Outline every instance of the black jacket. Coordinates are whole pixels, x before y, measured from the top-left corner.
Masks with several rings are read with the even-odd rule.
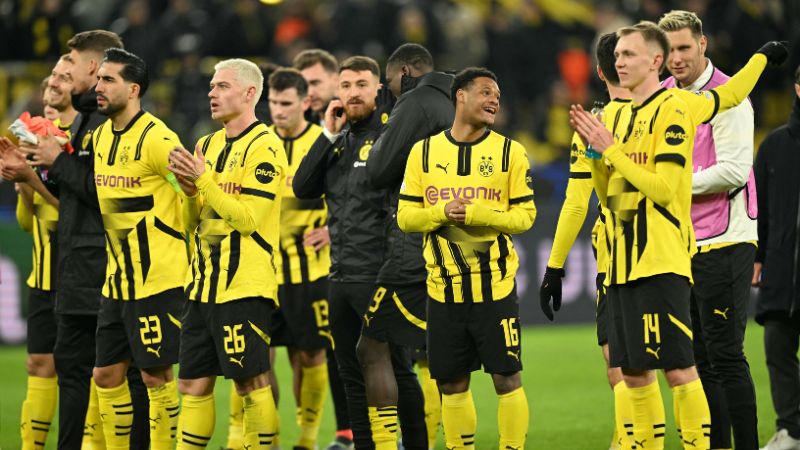
[[[48,173],[49,180],[57,185],[59,200],[57,282],[55,312],[65,314],[96,314],[100,304],[101,289],[104,281],[107,259],[104,230],[94,182],[93,155],[91,133],[108,118],[96,112],[96,94],[93,88],[84,94],[73,97],[73,105],[79,113],[71,127],[71,142],[75,152],[71,154],[63,153],[57,157]]]
[[[798,206],[800,202],[800,121],[800,100],[795,98],[794,107],[787,124],[772,131],[760,146],[754,167],[757,189],[759,212],[758,232],[759,238],[756,262],[763,263],[760,293],[756,311],[756,321],[760,323],[771,317],[800,314],[800,291],[798,283],[800,279],[798,260],[800,254]]]
[[[296,171],[292,184],[295,195],[302,199],[313,199],[324,195],[328,209],[328,226],[331,238],[331,267],[329,279],[340,282],[374,283],[383,260],[386,214],[384,208],[385,190],[373,188],[367,177],[366,160],[371,146],[379,135],[381,126],[378,115],[374,113],[367,118],[357,123],[347,125],[333,145],[323,133],[319,136]]]
[[[380,137],[374,145],[367,162],[368,173],[374,186],[389,189],[385,206],[387,210],[387,236],[385,260],[378,276],[378,283],[398,285],[418,283],[424,283],[427,274],[422,253],[422,233],[405,233],[400,230],[396,219],[400,186],[402,182],[409,153],[415,143],[450,127],[454,119],[454,106],[450,98],[450,92],[453,76],[438,72],[431,72],[417,78],[404,78],[403,92],[395,105]]]

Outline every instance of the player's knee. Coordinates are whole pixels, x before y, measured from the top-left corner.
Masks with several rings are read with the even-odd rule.
[[[319,349],[317,350],[305,350],[299,352],[300,365],[307,368],[310,367],[315,367],[320,365],[326,362],[326,355],[324,349]]]
[[[92,376],[97,386],[101,388],[107,389],[116,387],[120,385],[124,382],[125,372],[119,370],[114,366],[107,366],[105,367],[96,367],[93,369]]]
[[[655,372],[652,370],[632,369],[624,368],[621,370],[625,384],[633,388],[644,387],[656,381]]]
[[[271,385],[270,380],[270,372],[265,372],[255,376],[243,378],[234,379],[234,382],[237,393],[241,396],[245,396],[254,391]]]
[[[618,367],[609,367],[607,370],[607,375],[609,383],[612,389],[619,383],[623,381],[623,377],[621,369]]]
[[[26,365],[28,375],[43,378],[51,378],[56,376],[55,363],[52,354],[29,354],[27,358]]]
[[[469,389],[470,381],[469,375],[465,375],[465,376],[450,380],[444,381],[438,381],[439,391],[444,395],[452,395],[465,392]]]
[[[519,372],[508,374],[492,374],[492,377],[496,393],[499,395],[503,395],[511,392],[521,387],[522,386],[521,373]]]
[[[665,378],[670,387],[680,386],[696,380],[700,377],[694,365],[688,368],[664,370]]]
[[[172,369],[170,365],[163,367],[142,369],[141,374],[143,382],[147,388],[162,386],[173,379]]]
[[[214,385],[214,379],[211,377],[208,378],[188,379],[178,379],[178,390],[182,395],[201,396],[209,395],[213,393]]]

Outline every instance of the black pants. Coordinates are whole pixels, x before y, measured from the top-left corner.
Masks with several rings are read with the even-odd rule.
[[[764,321],[764,339],[766,360],[770,381],[771,395],[776,414],[776,429],[786,429],[793,438],[800,438],[800,363],[798,359],[798,345],[800,341],[800,320],[796,319],[792,320],[787,317],[782,319],[778,318],[770,318]]]
[[[57,314],[58,327],[54,355],[59,387],[59,426],[58,449],[79,449],[83,438],[84,424],[89,401],[90,382],[95,361],[95,336],[97,324],[97,315],[81,315]],[[145,450],[149,448],[149,402],[146,389],[143,383],[139,369],[132,365],[127,374],[134,408],[134,419],[129,448]],[[102,425],[97,423],[96,430],[102,430]]]
[[[336,423],[336,430],[339,431],[351,429],[349,414],[347,407],[346,395],[334,351],[329,346],[326,350],[328,375]]]
[[[694,255],[692,262],[694,283],[691,300],[692,323],[694,332],[694,351],[697,368],[703,385],[711,414],[711,448],[731,448],[731,427],[737,450],[758,450],[758,442],[756,404],[754,386],[743,347],[750,294],[753,265],[756,250],[753,244],[742,243]]]

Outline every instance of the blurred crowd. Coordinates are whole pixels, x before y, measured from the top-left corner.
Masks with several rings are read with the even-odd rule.
[[[64,43],[76,32],[102,27],[120,34],[128,50],[142,56],[150,67],[152,84],[144,108],[161,117],[189,144],[216,126],[210,122],[206,93],[213,65],[220,57],[244,56],[262,64],[288,65],[300,50],[316,47],[326,48],[340,58],[355,54],[369,55],[382,63],[397,46],[405,42],[421,43],[432,52],[438,69],[457,70],[469,65],[483,65],[497,72],[502,93],[501,115],[496,128],[527,145],[537,176],[537,201],[560,200],[566,184],[569,139],[568,108],[571,103],[589,104],[606,96],[594,73],[592,51],[596,36],[642,19],[657,20],[664,13],[677,8],[694,11],[704,20],[704,30],[710,41],[708,54],[717,66],[732,75],[764,41],[776,39],[792,41],[790,61],[780,70],[767,73],[753,99],[759,136],[784,121],[792,105],[789,93],[790,73],[800,62],[800,0],[260,0],[0,0],[0,125],[3,129],[23,111],[40,112],[39,85],[59,56],[67,51]]]

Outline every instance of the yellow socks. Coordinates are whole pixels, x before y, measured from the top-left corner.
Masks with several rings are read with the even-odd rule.
[[[97,387],[99,411],[102,419],[103,429],[107,449],[111,450],[122,449],[128,449],[133,420],[133,406],[127,380],[124,380],[122,384],[113,388],[103,388]]]
[[[646,386],[637,388],[628,387],[633,414],[633,441],[637,448],[660,450],[664,449],[665,417],[663,402],[658,384],[656,381]]]
[[[213,433],[215,424],[215,406],[213,394],[202,396],[183,395],[182,403],[182,407],[179,418],[177,445],[176,450],[195,450],[199,448],[205,448],[209,442]]]
[[[315,447],[322,417],[322,413],[328,382],[327,362],[313,367],[302,367],[302,375],[298,424],[300,427],[300,437],[297,445],[305,448],[312,449]]]
[[[684,448],[710,448],[710,429],[711,419],[709,409],[700,378],[689,383],[671,388],[673,393],[676,422]]]
[[[439,390],[435,380],[431,378],[429,367],[427,362],[418,361],[419,375],[419,380],[422,390],[424,398],[424,406],[425,420],[428,436],[428,447],[432,449],[435,447],[439,426],[441,422],[441,400]]]
[[[26,397],[22,405],[20,428],[23,449],[43,449],[45,445],[55,410],[58,394],[57,377],[47,378],[28,376],[27,390]]]
[[[242,398],[236,391],[235,383],[231,382],[230,405],[229,421],[227,442],[225,447],[229,449],[241,449],[243,446],[243,407]]]
[[[147,388],[149,400],[149,411],[150,441],[152,450],[171,450],[174,445],[175,431],[177,426],[179,407],[176,382],[173,380],[158,387],[151,387]]]
[[[630,450],[634,448],[633,435],[633,412],[631,404],[630,391],[625,382],[619,382],[614,386],[615,414],[615,422],[617,441],[620,449],[626,450]]]
[[[90,394],[88,408],[87,408],[82,445],[82,450],[105,450],[105,439],[100,416],[96,384],[93,379],[90,382]]]
[[[447,449],[460,449],[474,450],[475,446],[474,441],[477,424],[477,417],[474,402],[470,390],[466,392],[442,396],[442,419]]]
[[[368,413],[371,427],[372,437],[376,450],[397,450],[397,433],[398,429],[397,406],[376,407],[368,406]]]
[[[265,450],[270,449],[276,436],[275,421],[275,417],[277,413],[274,400],[272,395],[271,386],[267,386],[253,391],[243,397],[244,419],[244,446],[250,450],[254,450],[261,449]]]
[[[499,449],[517,449],[521,450],[525,447],[525,443],[529,422],[529,409],[526,396],[523,388],[519,387],[512,392],[498,396],[498,427],[500,438]]]

